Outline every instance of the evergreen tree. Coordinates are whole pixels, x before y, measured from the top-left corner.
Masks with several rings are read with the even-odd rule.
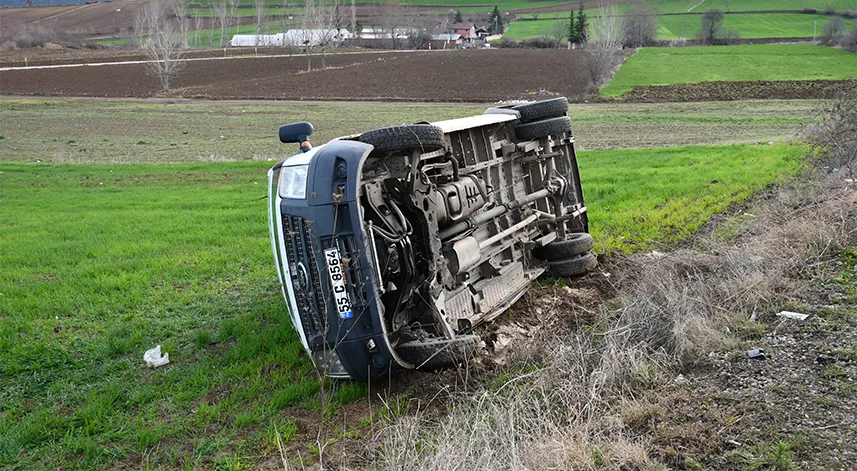
[[[495,5],[493,10],[489,16],[489,30],[492,35],[497,34],[502,34],[504,31],[504,21],[501,13],[497,5]]]
[[[464,21],[461,13],[460,10],[457,10],[454,19],[454,23],[463,23]]]
[[[582,1],[579,7],[576,28],[576,36],[579,43],[585,43],[588,39],[588,21],[585,13],[584,12],[584,6]]]
[[[575,43],[579,42],[575,21],[575,15],[573,7],[569,13],[568,38],[569,42]]]

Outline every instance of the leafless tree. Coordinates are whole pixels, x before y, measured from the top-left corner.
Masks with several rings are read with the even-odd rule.
[[[216,0],[212,5],[213,12],[218,24],[219,24],[220,34],[219,47],[224,47],[224,40],[226,37],[227,21],[229,17],[229,11],[228,0]]]
[[[652,43],[657,33],[658,26],[657,21],[659,11],[647,3],[640,2],[632,5],[627,11],[622,23],[623,35],[624,44],[629,47],[641,47]]]
[[[564,21],[557,21],[552,25],[549,36],[556,44],[556,47],[559,48],[567,34],[567,29],[566,25]]]
[[[181,23],[185,21],[188,17],[188,5],[186,0],[168,0],[170,1],[173,13],[178,21]]]
[[[731,0],[723,0],[724,5],[726,8],[727,12],[731,12],[731,7],[730,9],[731,4]]]
[[[392,49],[398,49],[398,38],[399,30],[404,20],[404,10],[399,0],[388,0],[383,4],[381,13],[384,35],[389,34],[392,41]]]
[[[298,39],[304,48],[307,60],[307,72],[312,71],[312,49],[316,42],[314,33],[315,21],[316,0],[304,0],[304,10],[302,15],[299,20],[299,35]]]
[[[587,64],[590,72],[593,85],[597,87],[606,79],[616,63],[622,44],[622,22],[615,5],[607,6],[602,3],[599,9],[599,17],[590,19],[589,40],[585,47],[587,58]]]
[[[852,80],[842,90],[836,100],[827,105],[825,109],[826,118],[809,136],[820,158],[824,160],[828,166],[847,169],[849,177],[853,178],[857,169],[857,80]]]
[[[723,34],[723,24],[725,19],[725,15],[720,9],[710,9],[703,14],[701,22],[701,26],[697,33],[697,39],[704,43],[711,44],[722,38]]]
[[[228,0],[229,27],[229,33],[226,38],[226,42],[228,45],[232,36],[231,27],[236,25],[236,35],[240,24],[240,18],[237,11],[240,6],[240,0]]]
[[[192,15],[193,20],[194,24],[194,47],[201,48],[201,39],[200,37],[201,33],[201,29],[202,19],[200,15],[197,11],[194,11]]]
[[[264,26],[267,19],[265,7],[266,7],[265,0],[254,0],[254,14],[255,19],[256,29],[255,45],[258,46],[259,45],[260,37],[264,32],[265,28]]]
[[[144,8],[144,10],[138,10],[135,14],[133,20],[133,39],[136,47],[141,48],[143,47],[145,41],[146,31],[146,20],[145,16],[146,12]]]
[[[283,0],[281,10],[281,16],[280,20],[281,28],[281,32],[284,33],[288,30],[290,22],[290,16],[288,12],[289,8],[289,0]],[[285,40],[282,45],[288,48],[290,55],[292,50],[291,43],[287,44],[286,45]]]
[[[824,44],[830,44],[835,43],[838,38],[846,31],[846,26],[844,21],[838,16],[833,16],[824,26],[822,30],[821,41]]]
[[[316,7],[315,18],[315,24],[318,31],[318,45],[320,46],[322,54],[322,61],[321,65],[322,69],[326,68],[325,62],[327,49],[333,47],[338,47],[342,40],[342,26],[344,23],[344,13],[339,0],[317,0],[315,3]]]
[[[413,18],[413,22],[408,34],[409,47],[419,50],[428,48],[431,42],[432,38],[436,33],[439,25],[435,18],[431,18],[423,19]]]
[[[157,77],[163,91],[169,90],[171,79],[175,77],[185,65],[183,58],[187,48],[187,33],[186,22],[173,22],[169,20],[170,6],[166,0],[155,0],[147,5],[141,12],[141,26],[146,38],[144,48],[149,59],[146,65],[149,72]]]

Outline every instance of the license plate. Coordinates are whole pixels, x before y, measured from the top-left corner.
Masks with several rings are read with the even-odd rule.
[[[346,281],[342,267],[342,260],[338,248],[334,247],[325,250],[324,253],[327,265],[328,274],[331,281],[334,298],[334,302],[340,319],[349,319],[353,317],[352,310],[346,287]]]

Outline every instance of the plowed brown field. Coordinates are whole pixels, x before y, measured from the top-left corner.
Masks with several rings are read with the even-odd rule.
[[[326,57],[327,69],[305,72],[307,61],[306,57],[261,58],[191,61],[173,82],[173,89],[166,95],[160,94],[155,78],[147,74],[144,64],[109,65],[47,69],[14,70],[0,72],[0,94],[25,95],[135,97],[167,96],[174,97],[238,98],[243,99],[451,101],[484,102],[564,94],[572,99],[584,97],[592,85],[580,51],[556,50],[462,50],[444,52],[339,54]],[[320,57],[313,57],[313,68],[320,68]]]

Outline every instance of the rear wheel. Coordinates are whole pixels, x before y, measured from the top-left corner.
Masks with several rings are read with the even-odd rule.
[[[552,242],[544,246],[534,249],[533,254],[536,258],[543,260],[551,261],[565,259],[588,252],[593,248],[593,240],[591,235],[587,233],[571,233],[565,240]]]
[[[430,125],[417,124],[387,127],[365,132],[358,137],[358,141],[373,145],[378,152],[402,149],[420,149],[423,153],[437,150],[444,147],[444,134],[441,128]]]
[[[567,112],[568,108],[568,100],[564,97],[546,100],[512,106],[512,108],[520,113],[520,119],[524,122],[529,122],[545,118],[558,117],[564,116]]]
[[[571,119],[566,116],[559,117],[541,120],[516,126],[515,131],[516,137],[520,140],[532,140],[550,136],[558,136],[571,131]]]
[[[480,337],[476,335],[464,335],[449,339],[439,339],[415,340],[396,346],[396,353],[404,360],[414,365],[421,370],[435,370],[450,367],[458,366],[476,355],[478,341]]]
[[[565,277],[582,275],[596,268],[597,264],[597,258],[591,253],[586,253],[581,255],[566,259],[547,262],[546,268],[552,275]]]

